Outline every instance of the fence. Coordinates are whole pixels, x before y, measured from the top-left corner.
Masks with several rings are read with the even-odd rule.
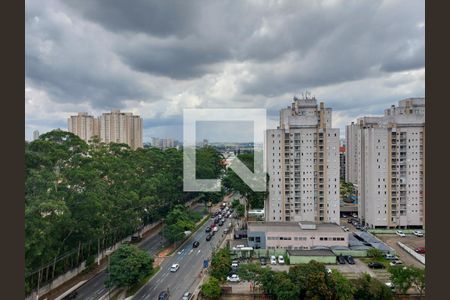
[[[78,249],[74,250],[55,260],[54,262],[42,267],[37,271],[30,274],[25,278],[25,283],[30,293],[26,296],[25,300],[31,300],[38,299],[38,295],[42,295],[59,286],[79,274],[86,269],[86,259],[95,253],[94,261],[99,265],[101,260],[113,252],[125,241],[131,239],[132,233],[128,236],[119,240],[112,237],[109,241],[105,239],[101,243],[99,239],[96,246],[94,241],[84,245],[80,245]],[[139,232],[143,234],[153,228],[161,224],[161,221],[145,225]],[[107,246],[100,248],[101,244]],[[55,273],[59,275],[54,276]]]

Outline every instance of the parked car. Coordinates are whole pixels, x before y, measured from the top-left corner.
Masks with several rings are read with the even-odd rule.
[[[415,249],[415,252],[421,254],[425,254],[425,247],[419,247]]]
[[[422,231],[418,230],[414,230],[413,233],[415,236],[419,237],[423,237],[424,235]]]
[[[349,232],[349,228],[345,226],[344,225],[343,229],[345,232]]]
[[[385,268],[384,264],[383,264],[379,262],[370,262],[369,264],[368,262],[368,267],[374,269],[383,269]]]
[[[131,239],[131,243],[136,243],[141,241],[142,239],[142,238],[139,234],[135,234],[133,235],[132,235]]]
[[[278,263],[280,264],[284,264],[285,262],[284,257],[281,255],[279,255],[278,258]]]
[[[266,258],[262,257],[260,259],[260,265],[263,266],[267,265],[267,263]]]
[[[193,248],[197,248],[199,245],[199,241],[194,241],[193,244]]]
[[[388,260],[397,260],[399,259],[398,256],[394,255],[388,253],[388,254],[385,255],[385,258]]]
[[[211,233],[210,235],[209,233],[206,237],[206,241],[210,241],[212,237]]]
[[[345,255],[345,259],[348,263],[353,265],[354,263],[355,265],[355,262],[352,256],[351,255],[347,255],[346,257]]]
[[[346,262],[344,256],[340,255],[338,256],[337,257],[338,263],[341,264],[345,264]]]
[[[353,222],[351,218],[350,218],[346,221],[350,224],[352,224],[352,222]]]
[[[230,230],[229,228],[225,228],[224,231],[225,234],[227,234],[231,231]]]
[[[163,291],[159,294],[158,299],[159,300],[167,300],[169,297],[169,293],[167,291]]]
[[[231,267],[233,268],[237,268],[239,265],[238,261],[232,261]]]
[[[331,272],[333,271],[329,268],[326,268],[326,272],[329,274],[333,273]]]
[[[62,298],[61,300],[66,300],[75,299],[77,297],[78,293],[77,291],[73,291],[71,292]]]
[[[390,266],[402,265],[404,263],[400,260],[393,260],[390,262]]]
[[[223,226],[224,225],[224,221],[225,220],[221,219],[218,224],[219,226]]]
[[[277,260],[275,256],[271,256],[270,260],[271,258],[271,265],[276,265],[277,264]]]
[[[183,294],[183,296],[181,300],[190,300],[192,297],[192,293],[188,292],[187,292]]]
[[[231,276],[227,276],[227,281],[232,282],[239,282],[240,280],[239,276],[236,274],[232,274]]]
[[[173,264],[170,269],[170,272],[175,272],[179,269],[180,265],[178,264]]]
[[[388,282],[384,284],[393,291],[395,291],[395,286],[392,282]]]
[[[397,235],[401,237],[406,237],[405,233],[404,232],[400,230],[396,230],[396,235]]]

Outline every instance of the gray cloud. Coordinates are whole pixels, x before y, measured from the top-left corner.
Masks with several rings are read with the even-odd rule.
[[[247,1],[121,1],[37,1],[27,1],[26,22],[26,87],[30,89],[27,105],[27,125],[45,128],[45,118],[49,116],[37,102],[59,104],[51,111],[53,119],[63,103],[68,105],[60,114],[62,121],[77,105],[97,111],[115,108],[137,110],[146,118],[146,130],[154,136],[159,129],[165,136],[174,130],[178,130],[182,107],[267,107],[270,119],[276,119],[280,108],[290,104],[293,95],[308,89],[337,112],[348,121],[364,112],[375,113],[405,97],[424,96],[424,0],[384,1],[272,1],[263,2]]]

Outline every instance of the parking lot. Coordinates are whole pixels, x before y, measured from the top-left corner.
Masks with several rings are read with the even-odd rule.
[[[413,266],[417,267],[424,268],[425,266],[404,250],[397,244],[398,240],[414,250],[418,247],[425,247],[425,237],[417,237],[411,234],[407,234],[405,237],[401,237],[394,234],[376,234],[377,237],[384,242],[394,249],[399,257],[405,265],[409,266]]]

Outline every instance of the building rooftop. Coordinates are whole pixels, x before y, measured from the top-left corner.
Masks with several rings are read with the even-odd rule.
[[[287,250],[289,256],[336,256],[331,250],[323,249],[317,249],[313,250]]]
[[[272,231],[282,232],[303,231],[308,231],[331,232],[344,232],[342,228],[336,224],[332,223],[319,223],[317,224],[313,222],[257,222],[248,222],[248,227],[247,227],[249,231],[265,231],[263,232]]]

